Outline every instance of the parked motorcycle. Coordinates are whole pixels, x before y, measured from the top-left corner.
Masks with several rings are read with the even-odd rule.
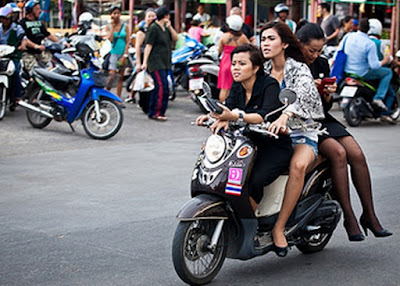
[[[362,121],[369,118],[374,119],[380,118],[383,110],[379,107],[372,104],[373,98],[375,94],[379,81],[367,81],[355,76],[347,76],[340,84],[337,92],[342,99],[340,105],[344,113],[344,118],[349,126],[356,127],[360,125]],[[395,121],[400,115],[400,91],[398,77],[393,81],[392,79],[392,86],[396,92],[396,95],[393,103],[390,109],[390,118]]]
[[[248,180],[257,151],[256,147],[250,139],[249,135],[257,133],[267,136],[277,136],[268,131],[268,123],[256,124],[230,123],[229,130],[221,135],[211,135],[203,146],[195,165],[192,175],[191,188],[191,199],[182,207],[177,216],[179,222],[173,239],[172,252],[173,261],[176,272],[183,281],[192,285],[202,285],[211,281],[218,273],[226,257],[235,259],[246,260],[265,254],[273,250],[273,242],[271,231],[277,219],[281,207],[288,175],[282,175],[275,181],[264,189],[264,195],[255,213],[249,201]],[[302,253],[312,253],[320,251],[327,245],[341,216],[341,210],[337,201],[332,198],[332,185],[329,165],[326,161],[319,164],[306,176],[303,192],[287,224],[285,233],[289,246],[296,246]],[[285,106],[267,115],[266,118],[284,108],[294,99],[284,92],[281,99],[285,101]]]
[[[123,121],[123,114],[119,106],[116,102],[122,102],[117,96],[104,89],[105,84],[109,79],[103,74],[93,69],[85,69],[80,72],[80,77],[60,75],[39,67],[34,67],[32,72],[35,83],[31,88],[28,101],[20,101],[19,105],[27,110],[27,118],[31,125],[36,128],[45,128],[53,119],[57,121],[67,121],[73,130],[71,123],[78,119],[81,119],[85,132],[91,137],[95,139],[107,139],[115,135],[121,128]]]
[[[0,94],[1,98],[0,105],[0,120],[3,119],[6,113],[6,109],[8,100],[7,95],[7,91],[10,87],[10,80],[9,78],[13,75],[15,71],[15,67],[14,62],[10,59],[10,55],[14,53],[15,47],[7,45],[0,45]]]

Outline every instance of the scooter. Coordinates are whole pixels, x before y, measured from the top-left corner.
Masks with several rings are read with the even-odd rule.
[[[372,103],[379,81],[367,81],[354,75],[346,76],[340,84],[337,92],[341,98],[340,106],[343,111],[345,120],[349,126],[356,127],[360,125],[362,121],[368,118],[375,119],[380,118],[383,110],[380,107],[376,106]],[[400,115],[400,85],[398,81],[398,77],[392,79],[392,88],[397,92],[393,103],[390,109],[390,118],[394,121],[396,121]]]
[[[74,132],[71,123],[78,119],[81,119],[85,131],[91,138],[104,140],[113,137],[120,129],[123,122],[123,114],[119,106],[116,102],[122,102],[117,96],[104,89],[105,84],[109,79],[106,75],[99,72],[93,68],[80,71],[80,77],[60,75],[39,67],[34,67],[32,73],[35,84],[31,85],[31,89],[28,93],[29,97],[28,101],[19,101],[19,105],[27,110],[27,119],[32,126],[40,129],[46,127],[53,119],[57,121],[67,121]]]
[[[7,45],[0,45],[0,120],[3,119],[6,113],[6,108],[8,99],[7,96],[7,91],[10,87],[10,82],[9,78],[14,74],[15,70],[15,66],[14,62],[10,59],[10,55],[14,53],[15,47]]]
[[[225,133],[208,137],[198,157],[192,174],[191,189],[192,198],[180,210],[177,216],[179,222],[173,239],[172,256],[175,269],[179,277],[185,282],[192,285],[202,285],[210,282],[218,273],[226,257],[234,259],[247,260],[273,251],[274,247],[271,231],[277,219],[283,201],[284,191],[288,175],[283,174],[265,188],[263,197],[255,213],[250,203],[248,191],[248,180],[257,151],[249,136],[256,133],[274,137],[278,136],[268,131],[268,123],[256,124],[230,123],[229,130]],[[307,174],[302,194],[286,226],[285,235],[290,246],[296,246],[302,253],[312,253],[320,251],[327,245],[341,216],[341,207],[333,197],[333,190],[329,164],[325,161],[317,165]],[[284,93],[281,98],[285,102],[284,106],[266,116],[266,121],[269,116],[281,110],[294,100],[292,96]]]

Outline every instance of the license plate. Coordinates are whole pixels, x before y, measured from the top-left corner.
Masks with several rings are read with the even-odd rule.
[[[352,86],[345,86],[342,90],[340,94],[341,97],[354,97],[358,89],[358,87]]]
[[[203,86],[204,78],[202,77],[198,78],[190,79],[189,82],[189,89],[192,90],[199,90],[203,89]]]

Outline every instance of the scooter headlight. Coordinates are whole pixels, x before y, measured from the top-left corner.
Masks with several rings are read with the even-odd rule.
[[[211,135],[207,140],[204,151],[207,158],[211,163],[215,163],[221,159],[224,153],[225,149],[225,142],[223,138],[219,135]]]

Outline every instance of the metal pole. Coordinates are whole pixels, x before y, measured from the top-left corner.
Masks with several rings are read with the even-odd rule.
[[[254,5],[254,34],[255,38],[257,34],[257,27],[258,11],[258,0],[255,0]]]
[[[133,18],[134,4],[134,0],[129,0],[129,31],[133,32]]]

